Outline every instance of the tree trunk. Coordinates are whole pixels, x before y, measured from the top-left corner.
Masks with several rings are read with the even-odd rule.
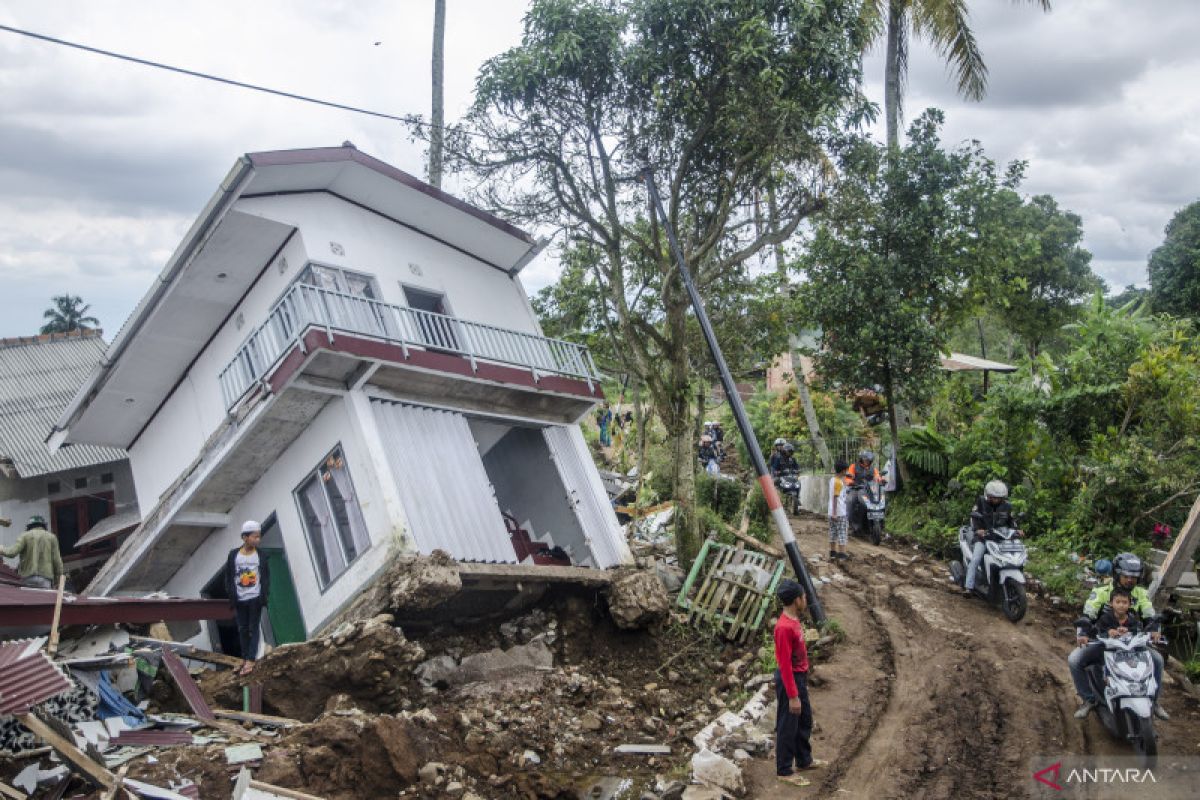
[[[700,537],[695,505],[695,471],[696,459],[692,444],[692,425],[685,407],[683,416],[667,421],[667,435],[671,449],[674,475],[672,482],[675,505],[674,524],[676,554],[681,568],[688,570],[699,550]]]
[[[799,346],[799,337],[794,334],[789,334],[789,347],[793,368],[793,375],[801,401],[812,444],[821,459],[824,469],[828,472],[832,472],[833,464],[830,453],[822,435],[800,359]],[[768,185],[767,196],[770,229],[774,234],[777,230],[778,212],[774,188]],[[784,249],[782,243],[777,243],[774,247],[774,255],[776,270],[781,278],[786,278],[786,266]]]
[[[899,476],[899,486],[907,483],[909,479],[907,468],[900,454],[898,430],[897,405],[894,396],[894,383],[889,369],[885,376],[885,390],[887,394],[889,421],[893,451]]]
[[[429,160],[429,183],[435,187],[441,188],[442,183],[444,148],[444,49],[446,0],[435,0],[432,58],[432,99],[431,128]]]
[[[826,472],[833,472],[833,462],[829,450],[821,432],[804,371],[800,360],[799,343],[799,337],[792,334],[789,338],[790,353],[793,367],[793,375],[801,401],[811,442],[819,456]]]
[[[900,2],[893,0],[889,3],[887,27],[887,42],[885,66],[885,104],[887,144],[890,149],[898,149],[901,106],[902,99],[901,90],[900,59],[904,33],[904,9]]]

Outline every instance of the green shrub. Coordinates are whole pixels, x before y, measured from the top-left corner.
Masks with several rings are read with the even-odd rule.
[[[705,472],[699,472],[696,477],[696,494],[697,504],[714,510],[723,520],[735,525],[740,518],[741,507],[746,488],[743,482],[725,477],[714,477]]]

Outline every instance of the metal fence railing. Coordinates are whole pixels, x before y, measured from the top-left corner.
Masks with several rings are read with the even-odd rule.
[[[530,369],[536,377],[544,373],[586,380],[590,386],[601,378],[586,346],[449,316],[297,283],[286,292],[267,318],[252,333],[218,377],[226,409],[232,408],[304,334],[311,327],[363,335],[408,347],[454,354],[469,359],[473,365],[479,360]]]

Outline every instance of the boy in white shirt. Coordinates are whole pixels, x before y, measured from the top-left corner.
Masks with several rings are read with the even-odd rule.
[[[829,556],[830,560],[847,560],[851,557],[846,551],[848,536],[848,521],[846,499],[846,491],[850,481],[846,475],[849,466],[845,460],[839,459],[834,466],[834,473],[830,480],[829,489],[829,515],[830,549]]]

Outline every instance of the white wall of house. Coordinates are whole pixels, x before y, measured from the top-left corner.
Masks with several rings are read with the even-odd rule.
[[[171,595],[193,597],[223,568],[229,551],[240,544],[240,527],[247,518],[261,522],[275,513],[306,627],[310,633],[358,592],[365,581],[381,567],[397,533],[384,505],[369,456],[351,421],[349,405],[336,397],[291,445],[230,513],[230,526],[211,534],[164,588]],[[371,540],[371,546],[322,591],[293,492],[338,443],[342,448]],[[207,645],[207,632],[202,632],[195,642]]]
[[[298,235],[293,237],[246,296],[225,324],[195,361],[188,373],[129,450],[139,499],[144,514],[154,508],[163,493],[199,455],[205,442],[224,421],[226,414],[218,377],[256,327],[264,321],[279,297],[303,267],[306,259],[302,237]],[[286,259],[287,267],[282,272],[280,268]]]
[[[51,503],[92,494],[113,493],[117,512],[137,501],[129,463],[122,461],[21,479],[0,479],[0,517],[12,521],[9,528],[0,527],[0,544],[12,544],[24,530],[26,523],[31,516],[38,514],[50,521]],[[75,484],[81,478],[87,485],[77,488]],[[102,480],[105,474],[111,475],[112,481],[107,483]],[[56,492],[49,491],[57,485]]]
[[[455,317],[539,335],[539,329],[516,279],[438,241],[329,194],[311,194],[244,199],[237,204],[238,211],[255,214],[298,227],[303,234],[309,260],[375,276],[385,302],[407,306],[401,284],[444,294]]]
[[[450,310],[460,318],[540,335],[540,329],[521,285],[508,275],[417,232],[328,194],[301,195],[242,199],[236,205],[237,210],[297,226],[299,230],[254,285],[129,450],[140,504],[145,512],[153,508],[168,488],[200,453],[204,442],[221,424],[226,413],[217,378],[256,327],[262,323],[305,265],[311,261],[375,276],[383,301],[406,306],[403,285],[445,294]],[[339,244],[345,255],[336,254],[330,243]]]

